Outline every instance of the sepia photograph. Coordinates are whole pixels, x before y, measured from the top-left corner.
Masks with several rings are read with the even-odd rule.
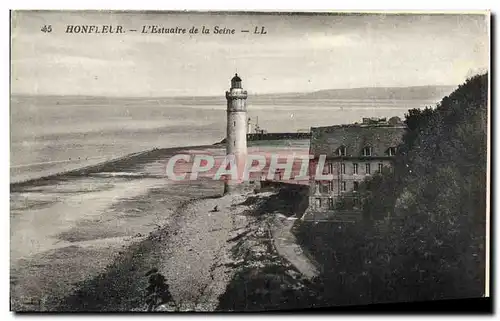
[[[490,11],[456,12],[340,12],[65,10],[11,10],[10,15],[10,311],[15,312],[280,312],[348,311],[420,303],[419,312],[451,305],[460,311],[490,303],[490,96]]]

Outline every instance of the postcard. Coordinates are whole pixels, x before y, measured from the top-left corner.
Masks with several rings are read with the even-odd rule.
[[[490,78],[490,12],[311,12],[16,10],[11,11],[10,189],[10,309],[15,312],[219,312],[355,310],[387,303],[438,302],[443,299],[489,298]]]

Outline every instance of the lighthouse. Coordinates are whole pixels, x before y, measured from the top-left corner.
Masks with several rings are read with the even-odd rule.
[[[232,177],[230,181],[226,181],[224,191],[224,193],[232,193],[238,190],[236,186],[242,182],[238,179],[241,179],[245,164],[247,153],[247,106],[246,108],[247,91],[243,90],[242,85],[242,79],[236,74],[231,80],[231,87],[229,91],[226,91],[227,107],[227,121],[226,154],[231,157],[234,157],[235,163],[237,166],[238,178]]]

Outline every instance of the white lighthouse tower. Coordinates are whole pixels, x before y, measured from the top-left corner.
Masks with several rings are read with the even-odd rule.
[[[227,121],[226,154],[234,156],[238,172],[238,178],[242,178],[242,174],[244,169],[247,152],[247,109],[246,107],[247,91],[243,90],[242,85],[242,79],[236,74],[231,80],[231,87],[229,91],[226,91],[227,107]],[[229,181],[226,181],[225,186],[224,193],[234,193],[237,189],[237,185],[242,183],[237,178],[233,178]]]

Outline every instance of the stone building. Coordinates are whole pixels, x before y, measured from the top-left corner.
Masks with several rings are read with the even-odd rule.
[[[347,211],[339,210],[338,202],[341,198],[350,200],[352,206],[348,220],[355,220],[360,218],[360,207],[359,200],[356,195],[362,181],[368,176],[372,175],[386,167],[392,168],[393,158],[402,139],[405,129],[400,120],[388,123],[384,118],[380,122],[375,119],[370,119],[369,121],[365,120],[362,124],[343,125],[311,128],[310,153],[314,157],[311,161],[310,178],[309,206],[304,218],[319,220],[324,219],[333,220],[338,219],[342,221],[341,213],[346,214]],[[325,156],[323,171],[316,172],[316,168],[321,167],[320,156]],[[322,177],[316,177],[315,173],[321,173],[331,176],[326,179]]]

